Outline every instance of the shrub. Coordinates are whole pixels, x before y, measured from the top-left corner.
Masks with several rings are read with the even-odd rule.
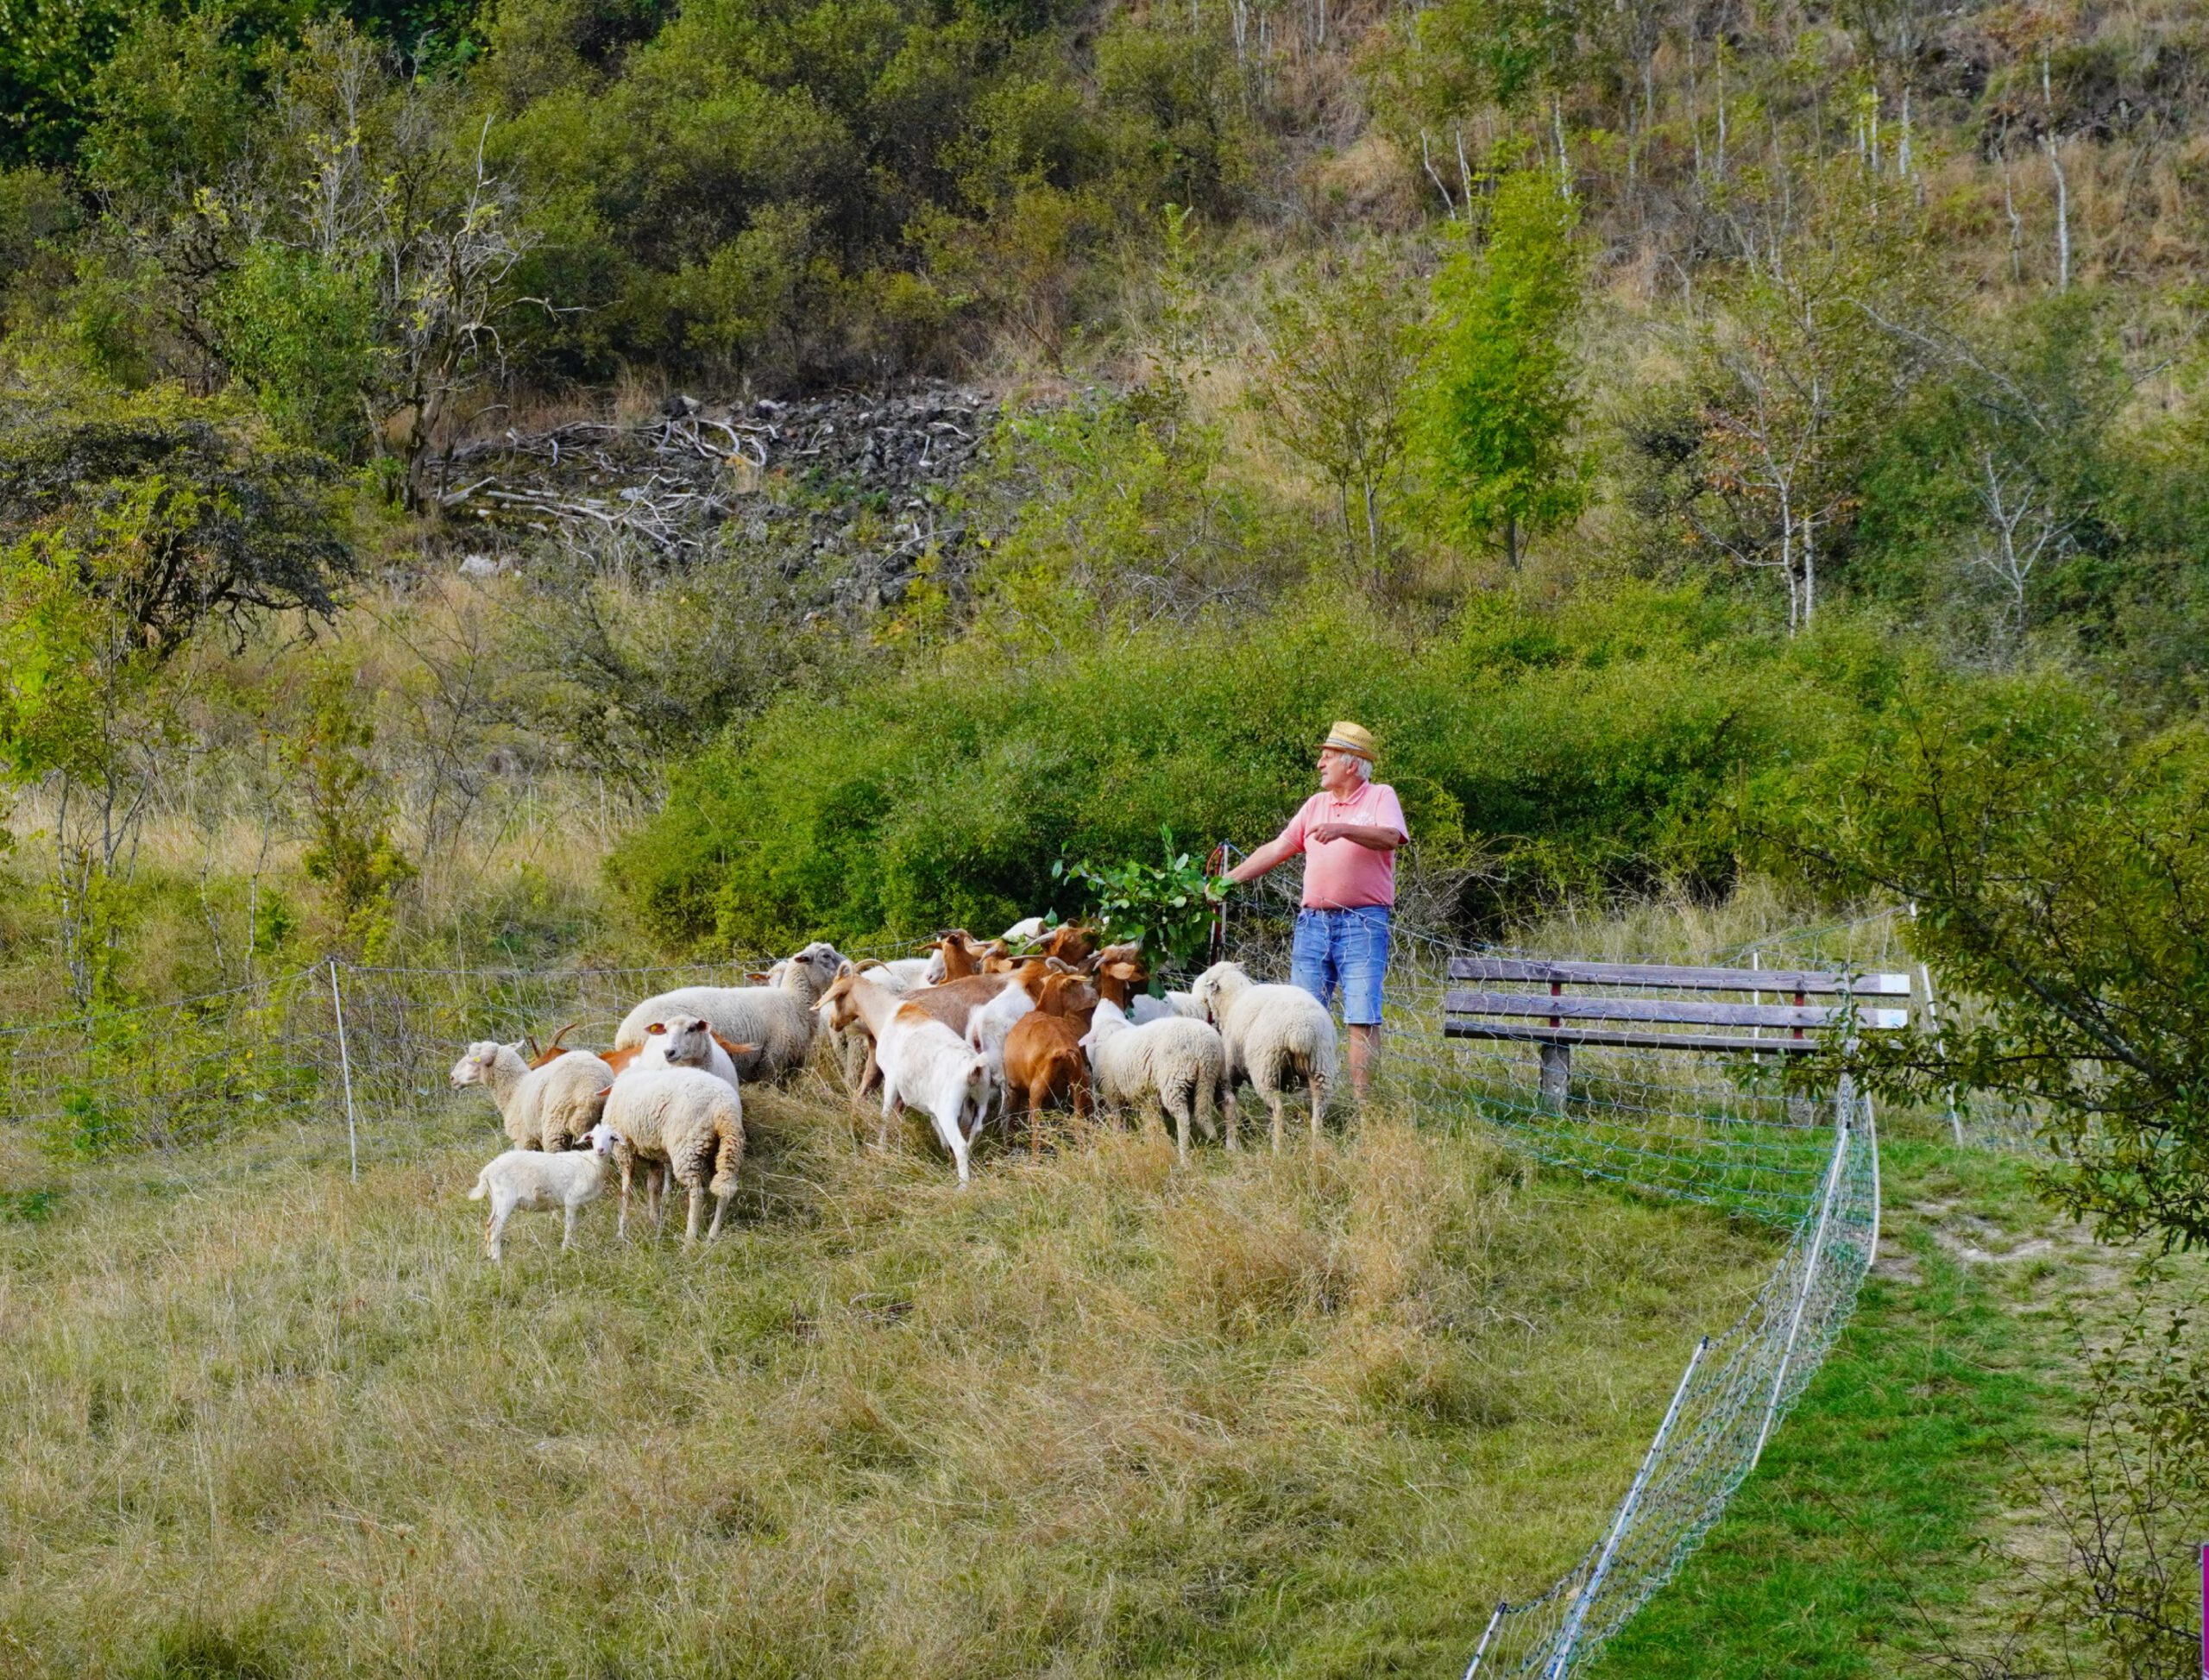
[[[1407,648],[1400,630],[1351,606],[1299,599],[1251,623],[1159,624],[1040,662],[968,641],[831,696],[785,699],[679,773],[665,810],[616,850],[610,875],[649,930],[672,946],[779,948],[818,935],[853,941],[1081,909],[1080,894],[1049,873],[1061,854],[1100,865],[1151,853],[1167,825],[1193,851],[1219,837],[1249,846],[1273,834],[1312,789],[1314,746],[1331,718],[1354,716],[1375,729],[1422,860],[1448,865],[1492,849],[1501,867],[1462,906],[1473,919],[1491,919],[1565,890],[1629,888],[1671,874],[1713,886],[1732,877],[1731,844],[1714,815],[1735,775],[1815,739],[1823,717],[1844,718],[1870,650],[1837,637],[1792,649],[1735,634],[1728,613],[1694,591],[1641,590],[1546,613],[1499,601],[1476,606],[1448,633]]]

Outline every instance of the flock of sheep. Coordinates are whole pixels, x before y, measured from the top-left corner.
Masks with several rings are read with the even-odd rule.
[[[1234,962],[1212,965],[1185,992],[1149,995],[1149,972],[1137,945],[1098,947],[1091,929],[1029,919],[985,943],[959,929],[933,941],[925,957],[853,963],[825,941],[809,944],[744,987],[685,987],[647,998],[628,1011],[604,1054],[551,1044],[473,1042],[453,1068],[452,1085],[487,1087],[514,1146],[483,1167],[469,1199],[490,1200],[485,1251],[499,1260],[505,1223],[519,1209],[561,1209],[570,1246],[577,1211],[602,1194],[618,1167],[624,1235],[632,1179],[640,1165],[653,1218],[668,1179],[690,1192],[685,1243],[695,1242],[707,1196],[715,1199],[708,1238],[717,1235],[744,1154],[741,1086],[796,1074],[821,1048],[839,1067],[855,1102],[879,1092],[878,1146],[887,1147],[891,1121],[906,1107],[923,1111],[966,1183],[972,1144],[994,1112],[1008,1139],[1025,1117],[1033,1152],[1040,1110],[1142,1110],[1174,1119],[1180,1159],[1186,1161],[1193,1127],[1216,1137],[1215,1108],[1224,1116],[1226,1148],[1238,1148],[1235,1089],[1246,1080],[1271,1112],[1273,1149],[1281,1149],[1287,1095],[1307,1088],[1316,1138],[1336,1068],[1336,1032],[1327,1009],[1301,987],[1256,983]]]

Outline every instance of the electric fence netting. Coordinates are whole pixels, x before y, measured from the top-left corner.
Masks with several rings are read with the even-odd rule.
[[[1880,1198],[1873,1104],[1847,1081],[1820,1092],[1785,1076],[1781,1055],[1683,1054],[1677,1049],[1576,1046],[1566,1100],[1546,1104],[1539,1094],[1534,1045],[1444,1036],[1443,1007],[1451,963],[1474,950],[1413,925],[1394,929],[1377,1097],[1413,1114],[1422,1126],[1480,1123],[1498,1129],[1547,1165],[1663,1197],[1701,1203],[1758,1219],[1790,1234],[1772,1273],[1743,1314],[1690,1350],[1676,1393],[1608,1526],[1556,1581],[1494,1607],[1466,1674],[1564,1676],[1583,1671],[1715,1523],[1847,1321],[1877,1248]],[[1726,948],[1669,953],[1665,960],[1860,972],[1898,962],[1902,916],[1882,914]],[[1262,885],[1231,911],[1225,947],[1254,974],[1286,978],[1296,907],[1292,884]],[[1487,948],[1479,955],[1556,955]],[[1575,986],[1591,996],[1621,989]]]
[[[1540,1096],[1532,1045],[1444,1036],[1443,1007],[1449,964],[1476,951],[1406,916],[1395,929],[1376,1098],[1427,1129],[1491,1129],[1552,1167],[1755,1219],[1786,1236],[1773,1272],[1739,1319],[1693,1348],[1676,1394],[1611,1520],[1560,1577],[1494,1608],[1467,1673],[1562,1677],[1582,1671],[1715,1521],[1847,1320],[1877,1245],[1879,1210],[1877,1142],[1872,1103],[1847,1085],[1819,1092],[1783,1073],[1780,1056],[1588,1046],[1577,1049],[1564,1102]],[[279,1119],[293,1122],[298,1145],[326,1160],[342,1134],[349,1162],[406,1160],[481,1098],[450,1090],[449,1068],[471,1040],[543,1041],[573,1022],[572,1043],[604,1047],[627,1009],[648,995],[689,984],[742,985],[771,958],[703,965],[547,970],[321,965],[179,1002],[126,1009],[63,1010],[49,1019],[0,1029],[0,1098],[8,1117],[72,1154],[181,1146]],[[1670,952],[1665,960],[1857,972],[1906,966],[1907,911],[1777,933],[1746,945]],[[1223,949],[1260,979],[1287,979],[1296,894],[1284,871],[1229,907]],[[1988,1136],[1973,1123],[1974,1143],[2027,1135],[2017,1121]],[[848,955],[909,955],[905,942]]]

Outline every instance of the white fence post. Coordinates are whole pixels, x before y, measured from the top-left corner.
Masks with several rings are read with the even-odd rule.
[[[351,1180],[357,1182],[358,1173],[357,1138],[354,1096],[350,1079],[349,1061],[337,960],[333,957],[328,962],[328,973],[341,1056],[341,1071],[345,1100],[348,1130],[349,1171]]]
[[[1840,1117],[1834,1155],[1828,1171],[1817,1225],[1805,1265],[1805,1272],[1764,1417],[1746,1475],[1754,1471],[1773,1426],[1802,1322],[1810,1298],[1851,1133],[1847,1111],[1853,1096],[1853,1081],[1844,1074],[1835,1101]]]
[[[1481,1639],[1463,1677],[1463,1680],[1474,1680],[1489,1644],[1499,1624],[1509,1608],[1507,1601],[1500,1599],[1487,1624]]]
[[[1545,1680],[1563,1680],[1569,1671],[1571,1654],[1582,1632],[1585,1619],[1607,1575],[1618,1547],[1660,1453],[1678,1416],[1695,1372],[1710,1342],[1707,1336],[1699,1340],[1683,1374],[1667,1412],[1620,1507],[1588,1582],[1577,1597],[1562,1633],[1560,1645],[1545,1671]]]

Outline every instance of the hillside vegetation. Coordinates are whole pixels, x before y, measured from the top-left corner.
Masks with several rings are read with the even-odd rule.
[[[820,936],[864,945],[1087,908],[1098,873],[1266,839],[1310,783],[1312,743],[1336,717],[1373,727],[1415,834],[1404,873],[1435,928],[1512,940],[1544,919],[1614,944],[1652,912],[1755,903],[1778,919],[1914,903],[1911,944],[1958,1002],[1946,1036],[1866,1049],[1859,1073],[1883,1100],[1994,1102],[2058,1142],[2037,1187],[2103,1236],[2156,1249],[2209,1235],[2209,743],[2200,714],[2209,626],[2209,426],[2199,280],[2209,247],[2209,19],[2180,3],[1462,0],[1062,5],[1053,0],[28,0],[0,19],[0,1003],[135,1054],[131,1008],[344,960],[467,967],[760,956]],[[2125,1426],[2202,1487],[2209,1369],[2140,1353]],[[31,1161],[68,1173],[120,1143],[64,1126]],[[271,1622],[286,1652],[335,1637]]]

